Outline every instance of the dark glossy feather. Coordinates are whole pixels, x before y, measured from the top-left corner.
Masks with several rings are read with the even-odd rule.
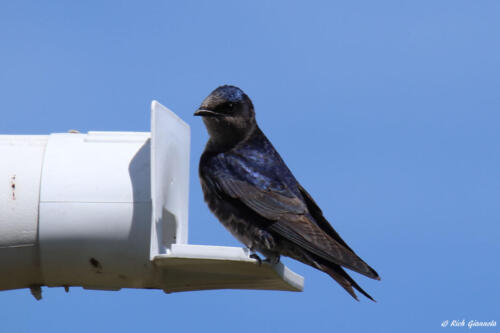
[[[297,184],[294,188],[283,183],[268,169],[269,175],[255,168],[252,162],[241,155],[229,152],[212,157],[216,160],[219,172],[214,173],[207,173],[203,176],[218,189],[220,196],[228,196],[239,201],[253,211],[269,221],[268,229],[284,237],[291,242],[313,253],[329,262],[341,265],[372,278],[378,278],[376,272],[357,256],[345,243],[334,230],[323,218],[316,221],[308,209],[306,201],[300,193],[304,189]],[[276,170],[288,169],[281,159],[274,159],[273,165]],[[318,217],[322,217],[321,211],[317,211],[314,201],[308,196],[310,206]],[[244,174],[241,169],[245,170]],[[240,147],[240,151],[244,148]]]

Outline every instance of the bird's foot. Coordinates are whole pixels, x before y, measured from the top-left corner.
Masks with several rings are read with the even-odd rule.
[[[254,253],[251,253],[249,257],[254,259],[257,260],[257,261],[260,267],[262,264],[262,260],[258,254]]]
[[[259,266],[261,266],[263,262],[271,265],[275,265],[279,263],[280,261],[280,257],[279,255],[275,256],[270,256],[263,260],[261,258],[258,254],[254,253],[251,253],[249,257],[254,259],[258,261]]]

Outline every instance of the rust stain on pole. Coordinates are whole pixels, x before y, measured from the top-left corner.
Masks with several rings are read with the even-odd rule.
[[[11,183],[10,181],[12,193],[12,200],[16,200],[16,192],[15,194],[16,186],[16,175],[13,175],[11,178]]]

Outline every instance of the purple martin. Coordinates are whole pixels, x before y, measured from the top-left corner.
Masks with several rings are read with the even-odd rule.
[[[327,273],[357,300],[354,288],[368,298],[374,300],[345,272],[344,267],[374,279],[380,280],[378,273],[367,264],[352,250],[327,221],[321,210],[310,195],[297,181],[274,147],[257,125],[252,101],[242,90],[235,86],[225,85],[217,88],[205,99],[194,115],[202,117],[209,135],[209,140],[201,157],[199,167],[199,174],[204,197],[211,211],[230,232],[253,252],[259,252],[265,256],[267,261],[273,264],[278,262],[281,255],[287,256]]]

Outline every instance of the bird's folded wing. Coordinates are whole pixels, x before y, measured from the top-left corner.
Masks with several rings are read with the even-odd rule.
[[[241,181],[230,177],[218,177],[216,181],[220,188],[228,195],[234,199],[239,199],[247,206],[260,215],[265,218],[276,222],[286,214],[295,214],[302,215],[307,212],[307,207],[301,200],[288,191],[280,191],[268,189],[260,189],[253,185],[245,181]]]
[[[299,184],[298,189],[302,195],[309,211],[318,226],[331,237],[352,252],[355,253],[346,243],[340,236],[336,231],[330,224],[323,215],[322,211],[316,203],[310,194]]]
[[[270,222],[268,228],[292,242],[330,262],[338,264],[370,277],[377,278],[376,273],[354,253],[324,232],[312,219],[305,203],[291,191],[281,186],[272,186],[262,189],[246,181],[237,179],[227,174],[222,177],[217,177],[212,180],[222,195],[228,196],[234,200],[238,200],[252,210]]]

